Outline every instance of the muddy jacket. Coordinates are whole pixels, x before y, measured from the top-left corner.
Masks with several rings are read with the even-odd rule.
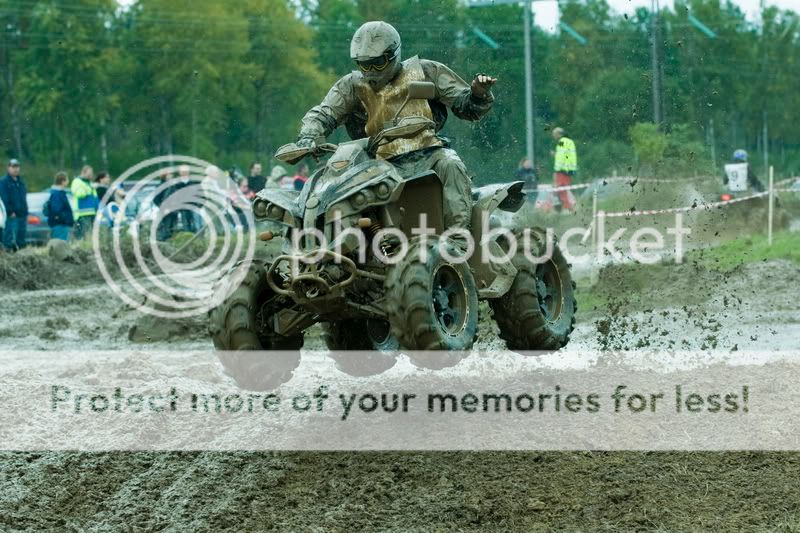
[[[360,72],[354,71],[337,81],[320,104],[314,107],[304,116],[299,137],[315,139],[322,136],[327,136],[340,125],[345,125],[351,138],[361,138],[378,133],[386,120],[390,119],[403,103],[407,93],[407,84],[411,81],[429,81],[436,85],[436,98],[426,101],[410,101],[399,117],[421,115],[433,119],[438,132],[445,124],[448,107],[458,118],[476,121],[490,110],[494,99],[491,93],[484,98],[473,95],[469,84],[442,63],[421,59],[415,56],[403,62],[403,68],[391,82],[376,92],[364,80]],[[415,150],[443,144],[434,132],[425,132],[413,140],[399,139],[382,147],[378,152],[379,157],[388,158]]]

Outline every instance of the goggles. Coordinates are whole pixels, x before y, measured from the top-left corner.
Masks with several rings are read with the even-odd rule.
[[[387,51],[382,56],[364,61],[356,61],[357,64],[360,70],[365,73],[371,70],[378,71],[384,71],[386,68],[395,57],[395,51]]]

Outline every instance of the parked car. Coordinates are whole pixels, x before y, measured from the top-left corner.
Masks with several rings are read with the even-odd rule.
[[[144,185],[134,193],[131,192],[137,182],[126,182],[122,185],[127,194],[125,200],[125,216],[128,221],[139,220],[140,222],[154,218],[152,211],[157,208],[153,203],[155,192],[158,187],[158,183],[149,183]]]
[[[44,245],[50,240],[50,229],[48,225],[47,220],[43,213],[43,207],[50,195],[49,190],[41,192],[27,193],[27,200],[29,212],[27,222],[27,233],[26,240],[28,245]]]

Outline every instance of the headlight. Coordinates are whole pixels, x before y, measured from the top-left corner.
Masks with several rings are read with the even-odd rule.
[[[351,198],[351,202],[354,207],[359,208],[365,205],[367,201],[367,195],[363,192],[358,192]]]
[[[375,193],[379,199],[384,200],[389,197],[391,193],[391,189],[387,183],[379,183],[375,188]]]
[[[277,220],[282,219],[285,213],[285,209],[282,208],[277,205],[273,204],[269,206],[266,217]]]
[[[256,218],[264,218],[267,216],[267,212],[268,202],[263,200],[259,199],[254,202],[253,207],[253,213]]]
[[[330,165],[334,170],[339,171],[340,171],[350,165],[350,161],[346,160],[342,160],[340,161],[336,161],[331,163]]]

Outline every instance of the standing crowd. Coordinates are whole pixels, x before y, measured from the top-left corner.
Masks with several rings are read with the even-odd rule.
[[[42,213],[47,221],[51,238],[66,241],[73,237],[80,240],[90,234],[98,211],[114,202],[118,202],[124,198],[126,192],[120,187],[111,188],[111,176],[106,172],[101,172],[95,177],[93,167],[86,165],[81,169],[81,173],[70,181],[66,172],[60,171],[55,175],[48,197],[42,208]],[[20,171],[21,167],[19,160],[11,159],[8,164],[6,174],[0,181],[0,198],[4,213],[3,222],[2,249],[14,252],[27,246],[27,232],[29,215],[28,190]]]
[[[120,206],[127,193],[122,186],[112,186],[112,176],[107,172],[101,172],[95,176],[93,167],[85,164],[79,175],[70,180],[67,173],[62,171],[56,173],[42,212],[50,231],[50,238],[66,241],[85,238],[91,235],[98,213],[103,214],[100,218],[110,225],[122,215]],[[236,180],[234,173],[226,174],[216,167],[209,167],[206,178],[200,182],[202,186],[223,189],[218,178],[230,178],[237,181],[238,190],[227,191],[229,203],[235,214],[228,222],[246,227],[245,211],[248,203],[263,188],[279,188],[300,191],[308,179],[309,169],[306,164],[299,164],[296,175],[290,176],[284,167],[277,165],[264,177],[262,163],[254,162],[250,167],[249,175]],[[26,246],[29,215],[28,192],[19,160],[12,159],[8,162],[6,175],[0,179],[0,220],[3,224],[0,250],[16,251]],[[188,186],[191,180],[189,166],[180,166],[177,180],[167,171],[159,177],[169,184],[152,197],[153,204],[163,211],[157,233],[158,240],[168,240],[178,228],[196,234],[204,225],[203,217],[196,210],[171,208],[167,201],[169,197]]]

